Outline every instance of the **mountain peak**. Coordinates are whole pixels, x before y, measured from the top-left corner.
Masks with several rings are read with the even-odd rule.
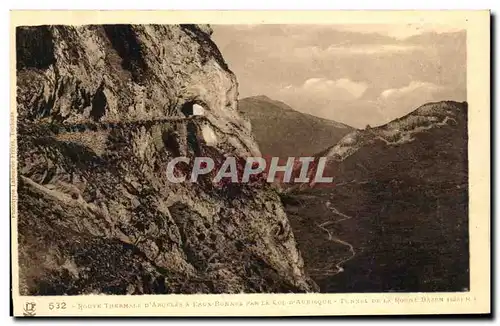
[[[251,96],[246,98],[249,99],[262,100],[267,101],[273,101],[272,99],[265,95],[254,95],[256,96]]]

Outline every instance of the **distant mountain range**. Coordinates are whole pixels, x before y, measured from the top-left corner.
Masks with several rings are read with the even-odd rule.
[[[446,101],[424,105],[409,114],[380,127],[353,131],[337,143],[316,155],[330,157],[324,174],[334,176],[335,186],[316,185],[297,188],[282,197],[306,265],[307,270],[324,292],[435,291],[463,291],[469,289],[468,216],[467,103]]]
[[[269,97],[261,95],[242,99],[239,102],[238,107],[241,114],[250,121],[254,135],[263,155],[268,156],[277,156],[282,158],[286,157],[311,156],[339,141],[345,135],[354,130],[354,128],[341,123],[317,117],[296,111],[286,104],[282,102],[270,99]]]

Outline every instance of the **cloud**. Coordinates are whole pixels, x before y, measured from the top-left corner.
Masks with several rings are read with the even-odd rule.
[[[424,47],[418,45],[408,44],[353,44],[349,45],[335,44],[325,48],[321,48],[316,46],[300,47],[293,50],[293,53],[295,57],[301,60],[308,60],[315,59],[324,60],[329,58],[374,55],[381,55],[406,54],[418,51],[425,51]]]
[[[414,45],[404,45],[388,44],[368,45],[355,45],[347,47],[345,46],[330,46],[327,50],[328,53],[335,54],[345,54],[343,55],[360,54],[371,55],[375,54],[398,53],[411,52],[424,49],[422,47]]]
[[[352,100],[360,98],[368,88],[367,84],[363,82],[356,82],[346,78],[336,79],[338,80],[332,80],[324,78],[311,78],[306,80],[303,84],[297,87],[290,85],[286,86],[282,91],[289,93],[293,93],[297,96],[317,97],[321,99],[330,100],[338,99],[345,100]]]
[[[372,125],[378,125],[386,123],[398,117],[406,115],[425,103],[446,100],[463,100],[459,90],[445,86],[429,82],[419,81],[412,81],[407,85],[397,88],[390,88],[381,92],[377,100],[372,103],[374,108],[378,111],[378,119]]]
[[[363,81],[354,81],[348,78],[332,79],[321,77],[308,78],[302,84],[285,84],[274,97],[291,105],[294,109],[317,116],[342,122],[349,121],[349,116],[351,116],[353,106],[357,107],[357,103],[363,102],[363,97],[368,88],[368,84]]]
[[[445,100],[466,100],[466,32],[454,33],[459,30],[448,25],[409,24],[355,24],[285,25],[263,24],[259,25],[215,25],[213,37],[229,66],[238,78],[240,98],[261,94],[285,102],[293,108],[303,112],[356,126],[364,127],[367,123],[374,126],[402,116],[426,102]]]
[[[439,34],[446,33],[451,33],[463,30],[463,27],[461,28],[455,26],[440,24],[430,24],[359,24],[337,25],[338,30],[360,33],[375,33],[391,37],[399,40],[403,40],[412,36],[419,35],[426,33],[435,33]]]
[[[395,88],[387,89],[381,92],[380,97],[382,100],[388,99],[392,99],[399,98],[409,95],[407,94],[418,93],[420,96],[423,92],[431,95],[434,93],[444,90],[444,87],[431,83],[427,82],[417,81],[412,81],[409,85],[399,88]]]
[[[376,85],[363,81],[354,81],[348,78],[332,79],[315,77],[307,79],[300,85],[284,84],[276,98],[290,105],[294,108],[302,112],[345,123],[354,127],[362,128],[367,124],[374,126],[381,125],[412,111],[424,103],[451,99],[464,100],[458,96],[459,92],[448,85],[441,85],[431,82],[416,80],[400,87],[395,87],[377,91]]]
[[[297,49],[297,54],[305,54],[328,55],[350,55],[354,54],[369,55],[377,54],[396,53],[404,53],[425,50],[422,46],[413,45],[409,44],[355,44],[349,45],[335,44],[323,49],[314,46],[312,47],[301,48]]]
[[[245,31],[252,30],[258,28],[259,28],[260,25],[256,24],[236,24],[232,25],[228,25],[235,30],[240,31]]]

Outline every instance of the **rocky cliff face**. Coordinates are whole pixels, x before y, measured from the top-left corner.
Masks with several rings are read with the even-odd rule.
[[[16,32],[18,143],[18,210],[20,294],[44,295],[94,293],[121,294],[172,293],[300,292],[317,290],[317,286],[304,275],[303,266],[287,217],[277,195],[265,185],[252,186],[236,184],[214,185],[208,177],[196,183],[169,183],[166,177],[166,165],[175,156],[209,156],[220,162],[226,156],[242,157],[260,154],[246,123],[236,112],[237,82],[210,37],[210,26],[120,25],[19,27]],[[196,103],[204,108],[203,116],[193,116],[192,107]],[[190,167],[186,165],[176,172],[186,174]]]

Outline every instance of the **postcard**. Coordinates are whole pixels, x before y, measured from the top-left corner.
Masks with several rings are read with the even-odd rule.
[[[490,11],[11,11],[11,254],[13,315],[18,317],[61,316],[343,316],[355,315],[490,314]]]

